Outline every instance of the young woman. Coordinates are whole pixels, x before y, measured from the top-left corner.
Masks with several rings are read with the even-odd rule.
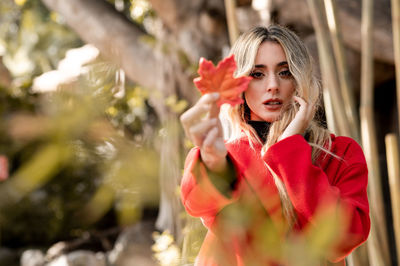
[[[203,95],[196,104],[181,116],[181,122],[189,139],[196,145],[187,156],[181,188],[183,204],[190,215],[201,218],[205,226],[209,229],[196,261],[196,265],[295,265],[296,252],[289,243],[308,243],[307,238],[323,226],[326,215],[337,222],[336,226],[330,228],[337,237],[330,242],[329,248],[317,265],[324,265],[329,261],[343,265],[348,254],[367,239],[370,227],[367,193],[367,167],[362,150],[355,141],[347,137],[335,136],[321,126],[315,114],[319,106],[320,88],[314,72],[314,65],[306,48],[297,35],[284,27],[273,25],[267,28],[257,27],[239,37],[232,49],[237,65],[236,76],[249,76],[253,78],[243,96],[244,103],[228,109],[224,116],[230,124],[228,140],[224,140],[219,108],[216,104],[219,97],[218,93]],[[301,256],[304,260],[302,265],[314,265],[312,259],[321,259],[305,247]],[[310,260],[310,264],[303,263]]]

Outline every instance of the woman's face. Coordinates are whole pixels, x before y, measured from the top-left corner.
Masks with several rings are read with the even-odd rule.
[[[279,119],[280,113],[287,105],[291,103],[293,94],[295,90],[295,81],[289,70],[288,64],[284,50],[279,43],[269,41],[265,41],[260,45],[255,59],[255,63],[250,75],[254,78],[250,83],[248,88],[245,92],[245,98],[251,112],[250,120],[273,122]]]

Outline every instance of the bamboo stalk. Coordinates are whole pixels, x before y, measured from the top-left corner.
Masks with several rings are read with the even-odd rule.
[[[365,245],[363,244],[355,250],[347,257],[346,258],[346,266],[359,266],[370,265],[368,259],[368,252],[367,245]]]
[[[386,226],[385,216],[383,212],[384,208],[382,197],[380,170],[377,154],[377,150],[376,135],[374,127],[374,116],[371,107],[360,107],[361,129],[361,134],[362,144],[369,170],[368,175],[369,181],[368,190],[370,206],[371,228],[370,236],[367,242],[368,254],[371,265],[382,266],[389,265],[386,261],[389,261]]]
[[[400,258],[400,171],[399,162],[400,164],[399,155],[398,141],[395,134],[387,134],[385,137],[386,151],[389,180],[391,199],[395,238],[396,243],[397,257]],[[400,265],[400,260],[398,259],[397,265]]]
[[[395,68],[396,78],[397,98],[397,105],[399,115],[400,113],[400,2],[397,0],[393,0],[391,1],[392,11],[392,22],[393,38],[394,46]],[[398,116],[399,122],[400,125],[400,115]]]
[[[329,36],[327,26],[323,4],[322,0],[307,0],[310,10],[312,21],[316,32],[320,62],[322,77],[324,88],[329,90],[329,94],[332,100],[332,106],[341,106],[343,103],[337,78],[334,59],[332,55],[332,49],[329,43]],[[351,130],[343,108],[334,108],[333,111],[339,132],[334,132],[342,135],[351,136]]]
[[[337,126],[335,120],[335,119],[333,111],[333,107],[330,95],[329,94],[329,90],[325,89],[323,90],[323,94],[325,113],[327,123],[327,127],[330,131],[335,133],[338,132]]]
[[[373,0],[363,0],[362,5],[362,27],[361,31],[362,37],[361,95],[361,104],[360,108],[361,126],[361,134],[362,142],[369,170],[369,184],[368,189],[371,206],[371,235],[369,240],[367,241],[369,253],[368,253],[371,264],[379,266],[389,265],[390,263],[386,225],[382,192],[380,170],[378,158],[378,147],[376,138],[375,125],[373,111],[373,90],[374,86],[373,57],[373,41],[372,37],[373,21]]]
[[[374,80],[373,61],[373,40],[372,36],[373,24],[373,0],[363,0],[362,5],[362,23],[361,34],[362,38],[361,71],[361,106],[369,107],[373,107],[373,84]]]
[[[239,35],[239,30],[237,24],[236,14],[235,12],[236,8],[236,4],[235,0],[225,0],[225,5],[226,13],[228,28],[230,43],[231,45],[235,42]]]
[[[326,0],[325,5],[328,25],[332,42],[334,52],[337,65],[337,71],[341,90],[344,102],[345,113],[349,122],[350,127],[351,131],[351,135],[355,140],[359,142],[359,121],[354,98],[354,95],[349,76],[349,70],[346,61],[344,49],[342,36],[339,25],[337,21],[337,14],[336,1],[330,0]]]
[[[330,120],[337,122],[332,126],[339,129],[337,133],[354,137],[357,138],[358,133],[353,133],[350,128],[350,124],[345,112],[342,108],[333,108],[333,106],[342,106],[342,101],[334,59],[332,55],[333,53],[329,41],[328,27],[324,16],[325,12],[322,0],[308,0],[311,15],[317,38],[321,69],[324,86],[324,100],[329,93],[331,101],[326,101],[325,104],[331,102],[330,108],[326,110],[327,114],[333,113],[334,117]],[[352,266],[363,266],[368,264],[366,256],[361,256],[367,252],[365,246],[360,246],[348,259],[348,260]],[[330,91],[327,94],[326,90]]]

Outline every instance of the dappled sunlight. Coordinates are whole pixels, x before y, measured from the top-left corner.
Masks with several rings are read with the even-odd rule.
[[[180,260],[180,250],[174,242],[173,236],[167,231],[166,231],[161,234],[157,232],[153,233],[153,237],[155,241],[155,243],[152,247],[153,252],[155,257],[158,261],[160,266],[176,266],[181,265]]]
[[[41,93],[54,91],[58,89],[60,85],[65,84],[72,83],[78,79],[79,75],[85,71],[84,65],[92,62],[99,57],[99,50],[92,45],[85,45],[84,47],[69,50],[66,54],[65,58],[59,62],[57,70],[50,71],[45,73],[34,79],[32,88],[33,92]]]
[[[337,262],[353,266],[383,266],[394,264],[399,260],[400,244],[398,183],[395,179],[398,169],[398,130],[395,75],[400,62],[399,51],[400,30],[398,1],[375,0],[375,10],[371,0],[356,1],[188,0],[0,0],[0,265],[15,266],[45,265],[126,266],[232,266],[319,266]],[[264,146],[262,157],[250,155],[259,145],[243,145],[231,136],[246,128],[236,128],[227,117],[233,112],[224,103],[218,117],[205,127],[202,122],[214,117],[211,111],[199,112],[186,122],[198,131],[196,140],[184,135],[189,131],[181,122],[184,113],[198,104],[199,94],[195,84],[200,57],[206,58],[209,66],[225,58],[239,35],[256,25],[269,25],[277,22],[294,31],[306,45],[291,53],[281,42],[286,58],[277,77],[283,82],[284,75],[290,75],[298,97],[310,87],[321,90],[323,98],[315,116],[319,118],[295,136],[298,142],[285,142],[290,153],[282,154]],[[329,138],[309,132],[318,122],[331,133],[332,151],[335,155],[341,148],[334,139],[343,141],[344,156],[325,156],[323,160],[308,160],[309,153],[296,156],[294,148],[301,144],[299,152],[311,151],[314,157],[315,147]],[[217,159],[228,158],[229,169],[225,172],[213,171],[203,147],[198,149],[213,128],[209,143],[218,138],[218,148],[233,147]],[[249,99],[243,92],[248,83],[234,94],[233,81],[225,83],[216,82],[204,92],[218,91],[225,94],[219,100],[235,104]],[[306,81],[312,71],[296,61],[305,48],[314,59],[315,79]],[[236,64],[244,65],[242,81],[254,75],[255,62],[235,54]],[[278,131],[290,131],[291,122],[277,123],[273,120],[274,138],[282,144]],[[242,118],[247,115],[249,106],[240,105],[237,110]],[[349,162],[354,148],[361,153],[359,159]],[[195,161],[184,160],[189,151],[197,156]],[[292,171],[289,177],[279,175],[282,169]],[[300,166],[306,164],[308,170],[298,175]],[[265,106],[284,104],[276,99]],[[249,51],[255,54],[260,44],[254,45]],[[201,74],[206,84],[211,77]],[[339,165],[325,168],[325,162]],[[314,180],[314,172],[321,170],[321,174]],[[383,138],[386,134],[388,143],[384,147]],[[328,177],[327,168],[336,174]],[[270,67],[256,64],[265,71]],[[356,141],[347,146],[349,137]],[[187,173],[187,165],[194,168]],[[243,161],[234,161],[242,155]]]

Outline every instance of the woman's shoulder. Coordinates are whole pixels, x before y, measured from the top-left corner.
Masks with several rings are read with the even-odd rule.
[[[353,139],[353,138],[345,136],[337,136],[334,134],[332,134],[330,135],[332,143],[333,144],[337,146],[343,147],[350,146],[359,147],[361,150],[361,147],[358,142]]]
[[[225,144],[228,150],[236,150],[246,148],[250,146],[250,143],[247,137],[241,136],[240,138],[230,139],[225,141]]]
[[[365,163],[365,157],[362,148],[359,143],[352,138],[351,137],[343,136],[337,136],[331,133],[332,149],[331,147],[332,152],[344,159],[346,161],[350,160],[354,162]]]
[[[236,153],[238,154],[243,153],[254,152],[258,152],[262,149],[262,144],[260,143],[255,142],[251,142],[247,136],[245,135],[241,135],[240,137],[233,139],[227,140],[225,143],[226,146],[228,151],[232,153]]]

